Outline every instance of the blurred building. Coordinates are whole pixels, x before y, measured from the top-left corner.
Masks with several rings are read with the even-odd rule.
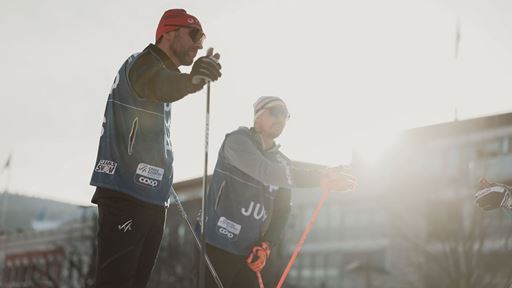
[[[481,287],[508,282],[509,273],[501,268],[512,263],[511,247],[507,241],[511,223],[499,210],[483,214],[476,210],[473,201],[480,177],[484,176],[493,181],[512,184],[512,113],[508,113],[411,129],[399,135],[378,159],[367,160],[363,151],[355,150],[353,158],[354,170],[359,179],[358,191],[349,193],[331,193],[289,275],[285,287],[344,287],[348,288],[385,287]],[[160,258],[150,287],[161,287],[174,283],[181,283],[181,287],[191,287],[195,274],[192,263],[193,239],[176,209],[169,208],[168,228],[162,250],[169,255]],[[293,210],[283,244],[272,252],[272,261],[263,273],[267,287],[274,287],[311,216],[321,194],[319,190],[295,190],[293,196]],[[176,184],[190,218],[194,219],[200,207],[201,178]],[[375,145],[379,145],[381,139],[375,139]]]
[[[88,217],[79,221],[69,222],[58,227],[42,231],[28,231],[8,234],[0,236],[0,286],[4,288],[53,287],[67,288],[90,287],[94,269],[96,217]]]
[[[512,281],[512,251],[512,221],[500,211],[481,213],[473,204],[474,195],[478,188],[479,178],[484,176],[493,181],[512,184],[512,113],[502,114],[411,129],[399,135],[387,149],[379,149],[383,139],[374,139],[374,148],[383,151],[378,159],[368,159],[365,151],[355,149],[352,166],[359,181],[358,191],[346,193],[331,192],[283,287],[329,287],[360,288],[377,287],[462,288],[503,287]],[[62,279],[72,279],[86,276],[73,272],[69,263],[70,247],[80,246],[81,255],[88,255],[84,263],[94,263],[90,239],[95,234],[94,221],[51,231],[27,233],[0,237],[0,266],[2,270],[2,287],[32,287],[23,285],[35,272],[36,263],[43,263],[48,275]],[[194,240],[186,222],[172,203],[167,215],[166,228],[158,260],[148,287],[194,287],[197,276],[195,268]],[[266,287],[274,288],[320,198],[321,190],[298,190],[293,191],[293,210],[282,244],[272,251],[270,263],[263,272]],[[174,184],[193,226],[201,204],[202,178],[197,178]],[[83,287],[64,284],[64,280],[59,287]]]

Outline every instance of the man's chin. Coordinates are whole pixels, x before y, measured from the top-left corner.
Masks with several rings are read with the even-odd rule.
[[[272,138],[274,138],[274,139],[278,137],[282,134],[282,130],[278,130],[280,131],[272,131],[271,134]]]
[[[183,60],[186,60],[182,62],[182,65],[187,66],[189,66],[193,64],[193,58],[191,59],[187,58]]]
[[[185,66],[189,66],[193,64],[194,57],[192,57],[184,56],[179,58],[181,65]]]

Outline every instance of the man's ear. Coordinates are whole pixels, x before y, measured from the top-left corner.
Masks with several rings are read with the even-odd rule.
[[[170,31],[163,34],[162,36],[165,40],[169,42],[173,42],[175,37],[176,37],[177,30],[173,31]]]
[[[254,118],[253,126],[255,130],[255,131],[259,133],[261,129],[261,123],[260,116],[262,115],[258,116],[255,120]]]

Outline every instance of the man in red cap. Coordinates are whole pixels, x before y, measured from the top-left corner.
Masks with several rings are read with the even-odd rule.
[[[137,288],[146,286],[158,254],[173,182],[173,157],[170,133],[171,115],[171,103],[200,90],[209,81],[216,81],[221,75],[218,54],[203,56],[194,61],[205,37],[200,23],[197,18],[189,14],[184,9],[173,9],[165,12],[160,21],[156,33],[155,44],[150,44],[141,52],[130,56],[121,67],[115,79],[107,101],[97,158],[90,184],[97,187],[91,202],[98,205],[98,247],[96,281],[96,288],[110,287]],[[177,67],[193,65],[190,73],[181,73]]]

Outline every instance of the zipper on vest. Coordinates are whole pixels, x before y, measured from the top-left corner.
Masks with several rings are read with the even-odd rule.
[[[138,127],[138,118],[135,118],[132,124],[132,126],[129,137],[128,150],[128,154],[131,155],[132,155],[133,151],[133,146],[135,141],[137,129]]]
[[[219,191],[218,195],[216,199],[215,206],[215,210],[217,210],[223,189],[225,185],[226,181],[224,180],[221,185],[219,189]]]

